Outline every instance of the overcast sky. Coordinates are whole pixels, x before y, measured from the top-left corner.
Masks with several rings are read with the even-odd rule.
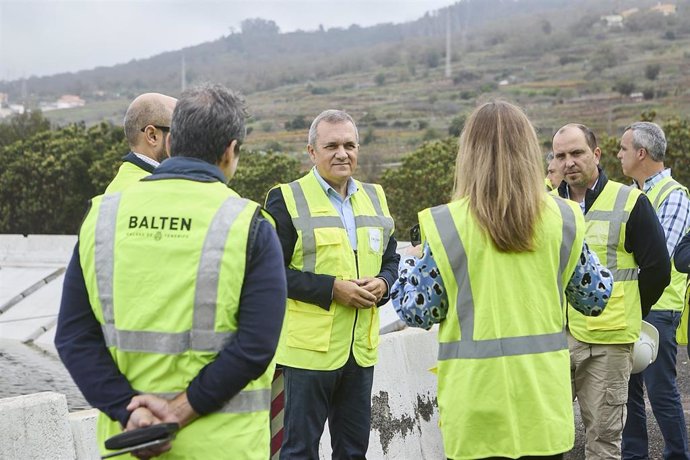
[[[231,28],[238,30],[242,19],[259,17],[276,21],[282,32],[317,29],[320,24],[326,27],[347,27],[353,23],[365,26],[386,22],[400,23],[416,19],[425,13],[453,4],[456,0],[199,0],[0,0],[0,80],[12,80],[33,75],[48,75],[122,63],[216,39],[229,33]]]

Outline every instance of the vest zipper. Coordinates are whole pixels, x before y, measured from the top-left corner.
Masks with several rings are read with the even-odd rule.
[[[354,350],[355,332],[358,319],[359,308],[355,308],[355,319],[353,324],[352,333],[352,337],[350,351],[350,355],[351,353],[354,357]],[[352,252],[354,253],[355,261],[355,265],[357,276],[358,279],[359,277],[359,273],[358,262],[357,251],[355,250]]]

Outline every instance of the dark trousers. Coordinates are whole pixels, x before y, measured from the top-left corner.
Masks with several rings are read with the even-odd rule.
[[[351,354],[348,361],[342,368],[332,371],[315,371],[288,367],[284,367],[285,402],[284,415],[284,436],[279,459],[285,460],[300,459],[319,460],[319,443],[324,427],[325,421],[328,420],[334,459],[365,459],[369,440],[371,412],[371,392],[373,381],[374,367],[359,367]]]
[[[688,451],[687,434],[683,410],[676,382],[676,364],[677,346],[675,334],[680,320],[680,312],[670,311],[651,311],[645,319],[659,330],[659,349],[657,359],[641,373],[631,375],[627,405],[628,413],[623,435],[622,448],[622,459],[627,460],[649,460],[647,425],[643,385],[647,390],[647,395],[665,443],[663,459],[690,460]]]

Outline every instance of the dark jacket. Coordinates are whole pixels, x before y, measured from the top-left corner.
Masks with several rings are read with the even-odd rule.
[[[206,414],[217,410],[251,381],[259,377],[273,358],[282,324],[285,306],[286,284],[284,272],[276,267],[275,261],[281,257],[279,241],[270,223],[259,214],[254,218],[248,244],[246,272],[240,297],[239,320],[240,327],[211,363],[206,365],[190,383],[186,391],[191,406],[198,414]],[[79,256],[79,244],[77,244],[66,272],[55,338],[55,344],[61,359],[88,402],[125,426],[130,415],[126,407],[136,392],[114,362],[105,344],[100,323],[95,318],[88,296]],[[165,161],[146,180],[184,179],[202,182],[225,182],[225,178],[218,168],[199,159],[175,157]]]
[[[642,312],[644,318],[661,296],[663,291],[670,281],[670,262],[663,229],[659,221],[655,210],[645,194],[639,197],[632,210],[626,225],[624,248],[628,253],[632,253],[639,268],[639,275],[638,280]],[[585,196],[585,216],[609,180],[599,167],[599,180],[593,189],[587,189]],[[567,198],[567,184],[564,180],[558,188],[558,193],[562,198]],[[601,264],[606,264],[606,260],[601,260]]]
[[[283,252],[285,263],[289,298],[317,305],[324,309],[328,310],[332,301],[333,288],[335,277],[331,275],[300,271],[289,268],[297,238],[297,234],[286,206],[282,192],[278,187],[269,192],[266,202],[266,208],[276,220],[276,226]],[[396,251],[397,243],[394,237],[392,236],[382,257],[382,266],[377,277],[383,278],[388,286],[388,290],[378,305],[384,305],[389,299],[389,292],[398,275],[398,264],[400,257]]]
[[[684,273],[690,273],[690,232],[684,236],[676,247],[674,254],[674,261],[675,267],[679,272]]]

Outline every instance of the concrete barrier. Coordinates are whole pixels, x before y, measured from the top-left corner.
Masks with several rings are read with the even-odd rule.
[[[438,412],[436,398],[436,376],[427,370],[435,365],[437,352],[437,332],[407,329],[382,336],[379,351],[379,362],[376,366],[372,394],[372,418],[368,458],[375,460],[400,459],[444,459],[440,431],[438,427]],[[98,459],[98,447],[96,443],[96,418],[98,413],[95,409],[68,414],[65,395],[46,392],[0,400],[0,460],[29,459]],[[321,459],[331,458],[330,437],[327,428],[321,441]]]
[[[69,414],[65,395],[53,392],[44,392],[10,398],[0,399],[0,460],[91,460],[100,458],[96,440],[96,419],[98,411],[94,409]]]
[[[444,459],[442,440],[438,422],[438,410],[436,398],[437,377],[428,370],[436,364],[438,346],[437,341],[437,327],[429,331],[409,329],[381,336],[379,351],[379,361],[375,369],[372,393],[372,414],[370,440],[367,458],[376,460],[401,459]],[[327,428],[320,442],[320,459],[331,459],[330,435]]]
[[[52,459],[59,460],[76,458],[74,446],[69,423],[66,397],[62,394],[46,392],[0,400],[0,459],[6,460],[23,459],[47,460]]]

